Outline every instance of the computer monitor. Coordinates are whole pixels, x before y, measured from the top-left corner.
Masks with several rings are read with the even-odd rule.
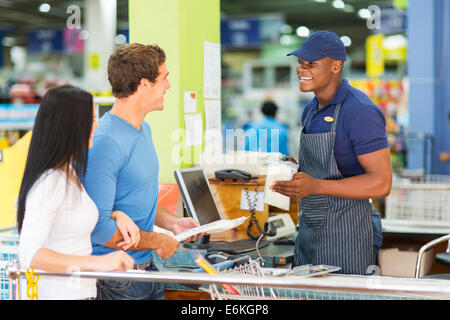
[[[185,169],[179,169],[175,170],[175,178],[178,185],[189,215],[195,219],[200,225],[202,225],[222,219],[210,186],[202,168],[187,168]]]
[[[183,200],[189,215],[197,221],[201,226],[221,219],[221,215],[219,210],[208,180],[204,172],[201,168],[187,168],[185,169],[178,169],[174,172],[176,181],[180,190]],[[205,249],[209,251],[221,251],[236,254],[255,250],[256,241],[252,240],[239,240],[230,242],[224,241],[215,241],[209,242],[209,236],[194,244],[184,242],[182,246],[192,249]],[[261,248],[267,246],[269,242],[262,240],[259,246]]]

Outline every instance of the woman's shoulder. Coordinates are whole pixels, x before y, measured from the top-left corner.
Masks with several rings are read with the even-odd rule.
[[[44,171],[34,184],[30,191],[30,195],[38,193],[43,194],[41,193],[57,192],[66,181],[66,173],[60,169],[56,168],[51,168]]]

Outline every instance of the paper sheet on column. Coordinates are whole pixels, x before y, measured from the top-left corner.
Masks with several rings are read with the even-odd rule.
[[[204,98],[209,99],[219,99],[221,92],[221,59],[220,44],[205,41],[204,44]]]
[[[187,113],[196,113],[197,111],[197,96],[196,92],[190,91],[185,91],[184,94],[184,112]]]
[[[204,101],[205,113],[205,128],[206,130],[211,129],[217,129],[221,130],[221,105],[220,100],[206,100]]]
[[[203,135],[202,115],[198,113],[196,114],[191,114],[185,115],[185,146],[195,146],[202,145]]]
[[[204,154],[213,156],[214,155],[223,153],[222,149],[223,141],[222,135],[221,116],[221,105],[220,100],[204,100],[205,120],[205,143]]]

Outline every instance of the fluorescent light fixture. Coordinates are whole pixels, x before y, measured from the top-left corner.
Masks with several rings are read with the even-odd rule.
[[[348,47],[351,46],[352,42],[351,38],[347,36],[344,36],[340,37],[340,38],[344,44],[346,46],[344,47]]]
[[[45,13],[49,12],[51,8],[51,6],[47,3],[42,3],[39,7],[39,11]]]
[[[358,10],[358,16],[363,19],[367,19],[371,17],[371,13],[370,10],[369,10],[365,8]]]
[[[344,9],[345,7],[345,3],[341,0],[334,0],[332,4],[334,8],[335,7],[337,9]]]
[[[310,29],[308,27],[304,26],[301,26],[297,28],[296,33],[299,37],[304,37],[304,38],[308,37],[310,33]]]

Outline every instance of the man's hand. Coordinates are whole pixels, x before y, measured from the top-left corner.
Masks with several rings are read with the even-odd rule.
[[[316,193],[317,188],[319,180],[314,178],[303,172],[298,172],[293,175],[292,181],[275,181],[271,187],[270,185],[270,190],[274,191],[289,197],[297,199],[309,196]]]
[[[199,227],[199,224],[193,219],[189,217],[185,217],[183,218],[179,218],[172,227],[171,230],[174,234],[178,234],[193,228]],[[195,235],[185,240],[186,241],[195,241],[205,234],[206,233],[201,233],[196,235]]]
[[[165,260],[172,256],[174,254],[175,254],[179,246],[179,245],[178,241],[173,238],[174,237],[165,234],[159,233],[153,233],[154,237],[153,239],[154,243],[153,244],[155,253],[163,259]]]

